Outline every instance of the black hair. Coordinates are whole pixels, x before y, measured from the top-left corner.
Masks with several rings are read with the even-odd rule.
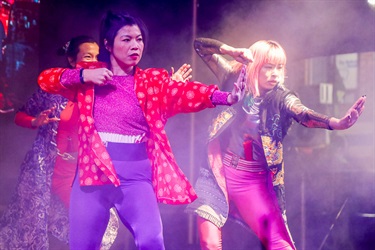
[[[67,57],[73,58],[74,62],[75,61],[77,60],[77,56],[79,52],[80,51],[79,46],[84,43],[97,43],[95,39],[92,37],[85,35],[82,35],[74,37],[70,40],[62,47],[58,49],[57,54],[60,55],[64,55]],[[71,67],[70,64],[69,67]]]
[[[102,19],[100,27],[100,47],[99,60],[105,62],[109,64],[110,62],[110,53],[105,46],[113,48],[114,40],[119,30],[123,27],[128,25],[132,26],[133,25],[137,25],[140,29],[143,40],[144,45],[146,48],[146,43],[148,40],[148,31],[146,26],[140,18],[134,17],[129,14],[125,12],[118,12],[108,11],[103,19]],[[107,45],[103,44],[105,39],[107,41]]]

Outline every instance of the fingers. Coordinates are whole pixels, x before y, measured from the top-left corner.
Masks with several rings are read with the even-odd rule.
[[[53,122],[60,121],[60,119],[56,117],[51,117],[53,118],[48,118],[48,122]]]
[[[110,70],[109,69],[105,69],[104,76],[104,82],[103,80],[102,84],[106,83],[106,81],[111,81],[113,76],[113,72]]]
[[[247,75],[247,73],[246,69],[247,69],[246,65],[243,65],[241,70],[242,78],[243,81],[246,81]]]
[[[244,81],[240,80],[240,81],[234,83],[234,87],[235,87],[237,91],[243,91],[245,87]]]
[[[343,117],[343,129],[344,129],[348,128],[352,126],[356,123],[359,118],[359,117],[362,113],[364,109],[364,107],[363,105],[359,106],[354,105],[351,109],[349,109],[348,113],[344,119]]]
[[[48,115],[42,114],[41,114],[35,118],[33,122],[32,121],[33,126],[37,127],[48,124],[48,123],[53,122],[60,121],[60,119],[56,117],[49,118]]]
[[[242,100],[245,95],[246,91],[245,92],[246,86],[246,79],[247,81],[246,72],[246,68],[245,64],[242,68],[237,80],[234,84],[231,94],[231,104],[233,104]]]
[[[188,75],[190,76],[184,77],[184,80],[182,81],[186,81],[184,82],[189,81],[192,79],[192,75]]]
[[[107,70],[106,72],[110,79],[112,79],[113,75],[114,75],[112,71],[108,69]]]
[[[105,84],[109,81],[111,81],[113,76],[113,72],[110,70],[106,68],[99,68],[97,69],[86,69],[83,71],[83,75],[85,82],[90,82],[94,84],[101,85]]]
[[[363,113],[364,109],[364,105],[359,111],[357,111],[359,116]]]
[[[233,54],[232,52],[232,57],[237,61],[245,65],[249,64],[250,63],[254,61],[253,56],[250,50],[245,48],[237,48]]]
[[[186,70],[190,68],[190,65],[189,65],[185,63],[186,64],[184,64],[178,69],[176,73],[183,74]]]
[[[363,95],[365,96],[360,97],[355,103],[352,108],[357,109],[357,110],[362,109],[363,105],[364,106],[366,99],[366,95]]]
[[[185,64],[181,66],[180,69],[179,68],[181,74],[187,74],[185,73],[190,72],[192,71],[191,66],[192,65],[186,64]]]
[[[43,111],[36,117],[38,120],[44,121],[43,120],[47,119],[49,115],[52,111],[51,109],[48,109]]]
[[[184,74],[183,72],[183,77],[184,79],[187,78],[189,79],[193,77],[190,75],[192,73],[192,69],[191,68],[187,68],[189,69],[185,70]]]
[[[355,108],[358,112],[362,112],[364,108],[364,105],[366,100],[366,96],[362,96],[359,101],[356,108]]]
[[[192,70],[190,65],[185,63],[173,74],[172,74],[171,78],[176,81],[187,81],[191,79],[192,77],[191,72],[192,74]]]
[[[238,85],[241,91],[245,89],[246,85],[247,75],[246,69],[246,65],[242,65],[244,66],[242,67],[240,75],[238,79],[239,85]]]
[[[42,125],[48,124],[48,123],[60,121],[60,119],[56,117],[51,117],[53,118],[46,117],[46,118],[40,121],[39,124]]]
[[[239,61],[245,65],[249,64],[250,63],[254,61],[253,56],[250,50],[248,49],[243,49],[241,52],[240,57],[239,55],[240,59]]]
[[[366,96],[363,96],[359,98],[352,107],[351,106],[349,118],[352,119],[353,116],[357,116],[357,118],[361,115],[364,110],[364,106],[366,98]]]
[[[249,49],[245,49],[243,57],[244,56],[248,61],[248,63],[253,62],[254,60],[253,56],[250,50]]]

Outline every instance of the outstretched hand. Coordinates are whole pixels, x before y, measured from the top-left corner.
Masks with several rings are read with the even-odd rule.
[[[246,91],[246,79],[247,81],[246,67],[247,66],[243,65],[239,76],[237,80],[234,84],[231,94],[228,97],[228,103],[232,105],[242,100],[245,95]]]
[[[347,112],[345,116],[340,119],[334,117],[330,119],[330,123],[329,123],[331,128],[337,130],[343,130],[349,128],[355,124],[360,116],[364,110],[365,106],[364,105],[366,100],[366,96],[363,96],[359,98]]]
[[[32,119],[31,123],[32,127],[34,127],[36,128],[49,123],[51,122],[55,122],[60,120],[59,118],[55,117],[50,118],[49,116],[55,109],[55,107],[53,107],[49,109],[43,111],[33,119]]]
[[[235,48],[231,46],[225,44],[220,47],[221,54],[222,53],[228,55],[232,57],[237,61],[245,65],[246,65],[251,62],[253,62],[253,56],[250,50],[246,48]]]
[[[171,78],[172,80],[177,81],[182,81],[184,82],[189,81],[192,77],[191,73],[192,71],[192,70],[190,65],[185,63],[175,72],[174,71],[174,67],[171,67],[171,73],[170,71]]]

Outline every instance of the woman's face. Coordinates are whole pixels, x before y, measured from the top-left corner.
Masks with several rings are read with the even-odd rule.
[[[261,68],[259,72],[258,80],[258,84],[260,95],[264,94],[268,91],[274,88],[279,82],[283,80],[284,76],[284,65],[280,64],[265,63]]]
[[[128,25],[123,27],[118,31],[116,36],[114,40],[113,48],[110,48],[110,54],[112,67],[118,66],[123,70],[128,73],[128,71],[133,69],[139,62],[141,60],[144,48],[143,38],[140,30],[137,25]]]
[[[99,46],[95,43],[91,43],[87,42],[88,43],[82,43],[79,47],[79,51],[77,55],[76,62],[70,62],[73,68],[75,67],[77,62],[94,62],[98,61],[99,50]]]

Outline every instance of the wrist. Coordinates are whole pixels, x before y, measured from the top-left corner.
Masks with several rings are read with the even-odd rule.
[[[81,68],[79,72],[79,78],[81,83],[84,84],[85,83],[83,75],[84,68]]]
[[[238,102],[238,98],[237,96],[232,94],[233,93],[229,93],[228,98],[227,96],[227,101],[229,105],[232,105]]]
[[[225,105],[229,106],[231,105],[228,101],[228,95],[230,95],[230,93],[228,92],[224,92],[219,90],[215,90],[212,95],[211,98],[212,104],[216,106],[217,105]]]
[[[233,103],[233,98],[231,93],[229,93],[229,95],[227,97],[227,101],[229,105],[232,105]]]
[[[36,124],[36,118],[32,118],[34,119],[31,119],[31,128],[37,128],[38,126]]]
[[[338,128],[339,120],[336,118],[332,117],[328,119],[328,129],[330,130],[334,130]]]

